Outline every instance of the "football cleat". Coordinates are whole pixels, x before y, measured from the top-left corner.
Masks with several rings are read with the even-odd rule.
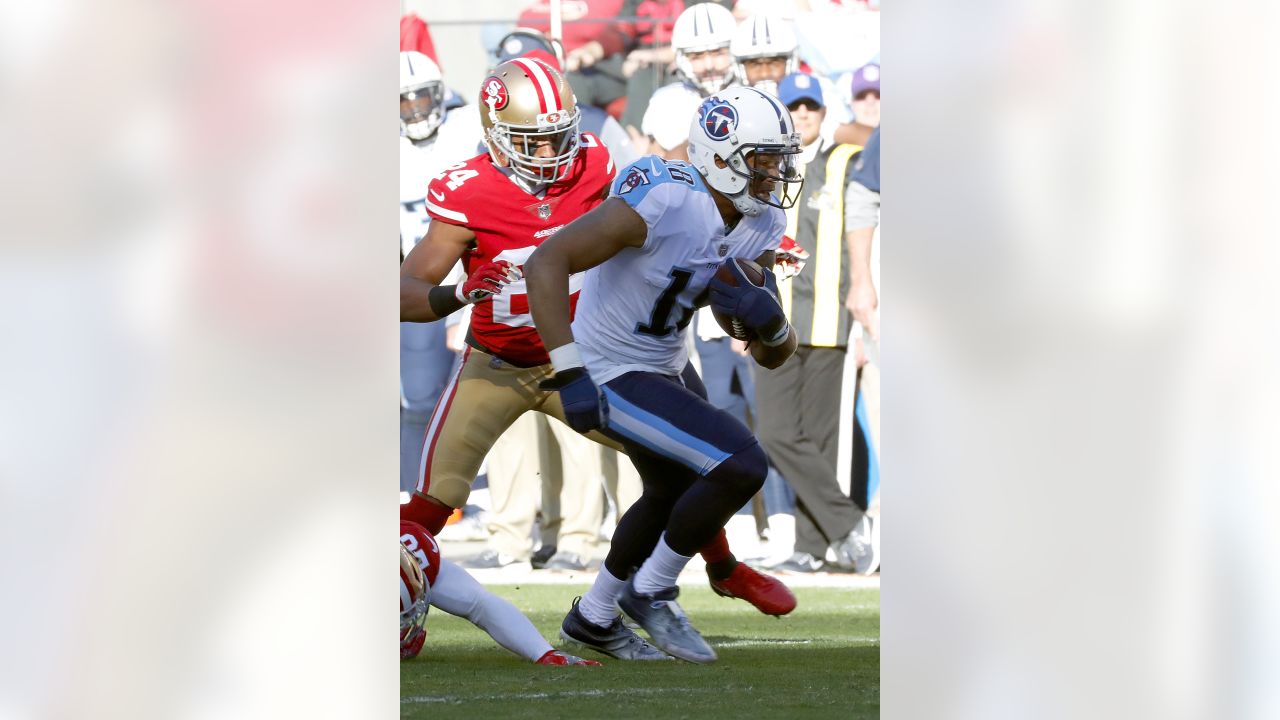
[[[556,545],[544,545],[532,554],[530,562],[533,569],[544,569],[550,559],[556,555],[557,549]]]
[[[546,563],[545,568],[549,570],[577,572],[583,572],[589,569],[591,563],[589,559],[581,555],[563,551],[558,553],[554,556]]]
[[[785,615],[794,610],[797,604],[796,598],[786,585],[777,579],[759,572],[743,563],[739,562],[727,579],[717,580],[710,576],[709,567],[708,574],[710,585],[715,593],[724,597],[744,599],[764,614],[775,616]]]
[[[847,568],[851,567],[857,574],[870,575],[880,564],[879,536],[874,526],[877,521],[865,513],[859,522],[847,536],[832,546],[838,564]]]
[[[553,666],[601,666],[600,661],[585,659],[556,650],[550,650],[537,660],[535,664]]]
[[[466,560],[459,563],[462,567],[470,569],[493,569],[506,567],[512,565],[522,563],[519,559],[505,554],[493,549],[486,549],[474,557]]]
[[[832,569],[839,570],[839,568],[829,568],[824,560],[805,552],[797,552],[784,560],[768,566],[767,569],[777,572],[794,573],[805,573],[826,572]]]
[[[649,634],[655,646],[673,656],[690,662],[702,664],[714,662],[717,658],[716,653],[691,624],[683,610],[676,601],[680,589],[674,587],[652,594],[645,594],[635,591],[634,576],[629,582],[618,602],[622,610]]]
[[[561,639],[571,645],[584,647],[621,660],[655,661],[668,660],[671,658],[641,638],[623,622],[622,617],[615,617],[608,627],[597,626],[587,621],[578,608],[580,597],[574,599],[571,610],[563,622],[560,634]]]

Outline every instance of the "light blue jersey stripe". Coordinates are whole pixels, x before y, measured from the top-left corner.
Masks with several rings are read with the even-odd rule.
[[[676,427],[664,419],[630,403],[606,386],[603,390],[608,400],[610,410],[608,428],[658,454],[677,461],[704,476],[732,455]]]

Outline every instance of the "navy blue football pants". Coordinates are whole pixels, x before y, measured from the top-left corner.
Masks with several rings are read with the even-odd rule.
[[[665,529],[669,546],[677,553],[691,556],[713,539],[734,513],[751,499],[764,483],[769,464],[763,448],[740,420],[708,403],[706,389],[693,367],[688,364],[679,377],[647,372],[630,372],[608,382],[602,387],[610,407],[606,433],[623,444],[643,481],[643,494],[619,521],[605,565],[615,577],[625,578],[648,557]]]

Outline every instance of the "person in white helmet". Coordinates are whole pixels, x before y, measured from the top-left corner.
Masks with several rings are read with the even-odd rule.
[[[736,81],[777,96],[779,81],[799,70],[798,44],[792,22],[772,14],[756,14],[749,17],[738,26],[731,44]],[[842,125],[853,120],[852,110],[842,101],[834,83],[822,76],[813,76],[828,99],[825,116],[821,129],[821,137],[829,144],[834,144]]]
[[[750,16],[739,25],[732,39],[730,47],[736,78],[740,84],[751,86],[776,96],[778,84],[782,78],[796,71],[798,64],[797,50],[798,44],[791,22],[776,16],[760,14]]]
[[[446,91],[439,67],[425,54],[407,50],[399,56],[401,133],[400,146],[400,249],[402,260],[425,235],[430,222],[426,209],[426,191],[431,178],[445,167],[476,155],[483,135],[474,109],[445,110]],[[446,385],[455,354],[446,346],[446,326],[401,323],[401,446],[400,481],[402,490],[412,490],[417,480],[423,438],[432,408]]]
[[[649,633],[653,645],[674,656],[694,663],[713,663],[717,656],[677,604],[677,578],[692,556],[764,485],[769,459],[745,424],[709,403],[703,383],[688,361],[685,338],[695,309],[709,301],[718,311],[734,317],[750,338],[749,353],[762,367],[778,367],[794,353],[797,339],[779,302],[771,266],[787,225],[783,209],[794,204],[801,186],[796,158],[802,148],[789,113],[777,99],[753,88],[734,87],[707,97],[690,120],[688,162],[645,157],[620,171],[607,200],[548,239],[526,260],[525,273],[532,316],[557,374],[545,386],[558,391],[567,422],[578,432],[600,431],[625,445],[643,480],[645,490],[620,521],[609,552],[593,586],[572,607],[561,626],[563,640],[606,652],[619,607]],[[568,288],[570,273],[587,272],[572,323]],[[763,267],[762,287],[749,281],[738,262],[751,259]],[[734,274],[733,284],[716,277],[721,268]]]
[[[737,23],[731,12],[723,6],[713,3],[700,3],[689,7],[678,17],[673,29],[672,38],[678,81],[659,88],[649,100],[649,105],[657,104],[680,105],[682,100],[667,97],[671,95],[684,96],[698,101],[733,84],[735,79],[730,52],[730,46]]]

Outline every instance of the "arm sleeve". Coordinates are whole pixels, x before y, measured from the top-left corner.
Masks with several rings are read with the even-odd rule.
[[[875,193],[880,193],[880,135],[878,127],[872,133],[866,145],[855,162],[855,169],[853,175],[853,180]]]
[[[448,560],[441,559],[439,574],[431,590],[431,604],[447,613],[467,619],[492,637],[498,644],[514,653],[531,661],[536,661],[553,648],[526,617],[512,604],[486,590],[464,569]]]
[[[847,183],[844,202],[845,219],[845,229],[850,230],[876,226],[879,222],[880,195],[855,181]]]

